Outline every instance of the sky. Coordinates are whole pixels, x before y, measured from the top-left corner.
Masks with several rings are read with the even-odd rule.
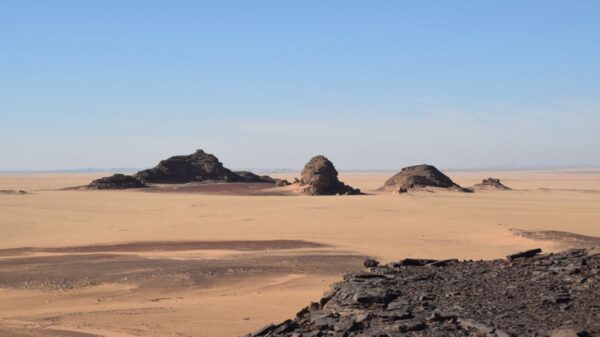
[[[405,166],[424,163],[450,168],[527,167],[600,165],[600,1],[328,1],[187,1],[117,0],[88,1],[0,0],[0,170],[37,170],[122,167],[145,168],[171,155],[191,153],[200,148],[217,156],[228,168],[300,168],[315,154],[327,155],[339,169],[399,169]]]

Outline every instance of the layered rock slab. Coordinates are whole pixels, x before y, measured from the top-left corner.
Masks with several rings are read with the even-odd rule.
[[[336,283],[323,298],[300,311],[295,318],[265,327],[249,336],[283,336],[287,337],[330,336],[376,336],[380,337],[413,336],[491,336],[499,337],[520,336],[598,336],[600,332],[600,254],[590,254],[591,250],[577,249],[556,254],[538,255],[536,249],[522,257],[511,256],[512,260],[472,261],[413,259],[381,266],[369,261],[370,268],[366,271],[346,274],[342,282]]]

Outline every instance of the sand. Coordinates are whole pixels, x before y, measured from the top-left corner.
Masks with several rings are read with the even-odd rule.
[[[514,229],[525,231],[562,231],[589,236],[600,236],[600,171],[563,171],[444,172],[460,185],[470,186],[490,176],[499,178],[513,191],[483,191],[475,193],[439,192],[421,192],[396,195],[374,192],[393,172],[341,172],[341,180],[368,193],[364,196],[333,196],[219,195],[173,191],[158,193],[140,190],[112,191],[66,191],[53,189],[81,185],[106,174],[0,175],[0,190],[25,190],[32,193],[23,195],[0,194],[0,249],[39,248],[0,256],[0,336],[64,336],[71,332],[73,336],[237,336],[254,330],[269,322],[288,318],[310,301],[318,299],[331,282],[339,278],[342,269],[359,268],[362,257],[368,255],[386,262],[411,257],[488,259],[498,258],[519,250],[538,247],[550,252],[563,249],[570,243],[556,240],[556,235],[516,235]],[[249,250],[230,244],[220,248],[199,246],[168,250],[164,244],[151,249],[103,249],[90,252],[50,248],[137,242],[214,241],[300,240],[327,245],[323,247],[256,247]],[[50,267],[55,266],[52,282],[43,280]],[[115,277],[101,277],[91,271],[98,268]],[[211,272],[213,276],[208,282],[205,277],[189,277]],[[290,179],[294,175],[274,175]],[[122,276],[130,269],[132,277]]]

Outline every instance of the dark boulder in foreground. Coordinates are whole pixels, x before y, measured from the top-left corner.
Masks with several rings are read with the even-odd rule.
[[[387,180],[379,190],[386,191],[392,191],[400,193],[411,191],[409,190],[428,188],[440,188],[449,189],[466,192],[468,191],[452,181],[450,178],[433,166],[424,164],[402,168],[402,170]]]
[[[311,195],[344,195],[361,194],[360,190],[351,187],[338,180],[338,173],[332,162],[322,155],[318,155],[310,159],[310,160],[305,166],[301,174],[300,185],[304,187],[303,189],[304,193]]]
[[[370,261],[368,271],[347,274],[342,282],[335,284],[323,298],[301,310],[294,319],[262,328],[250,336],[279,337],[338,336],[342,337],[459,336],[463,337],[558,336],[600,336],[600,254],[590,254],[590,250],[578,249],[555,254],[537,255],[537,249],[521,256],[511,255],[512,260],[474,261],[411,259],[411,263],[398,262],[382,266]]]
[[[158,165],[153,168],[141,171],[135,174],[138,178],[146,182],[153,183],[180,183],[210,181],[235,182],[240,182],[244,179],[222,165],[222,164],[214,155],[206,153],[202,150],[198,150],[192,154],[176,156],[160,161]]]
[[[108,177],[104,177],[99,179],[93,180],[88,186],[89,189],[119,189],[138,188],[142,188],[146,186],[145,183],[136,177],[122,174],[115,174]]]
[[[482,182],[478,184],[472,186],[471,189],[476,190],[494,190],[492,189],[501,190],[511,190],[507,186],[503,185],[499,179],[495,178],[488,178],[483,180],[482,181]]]

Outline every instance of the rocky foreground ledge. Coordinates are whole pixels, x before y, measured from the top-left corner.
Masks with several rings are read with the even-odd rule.
[[[269,325],[248,336],[273,336],[306,337],[333,336],[389,337],[404,336],[491,336],[499,337],[524,336],[580,337],[600,335],[600,247],[588,249],[571,250],[560,253],[540,255],[541,250],[533,250],[508,256],[506,260],[476,261],[406,259],[399,262],[381,266],[374,260],[364,261],[368,271],[346,274],[342,282],[334,284],[331,290],[317,303],[313,303],[299,312],[295,318],[276,325]]]

